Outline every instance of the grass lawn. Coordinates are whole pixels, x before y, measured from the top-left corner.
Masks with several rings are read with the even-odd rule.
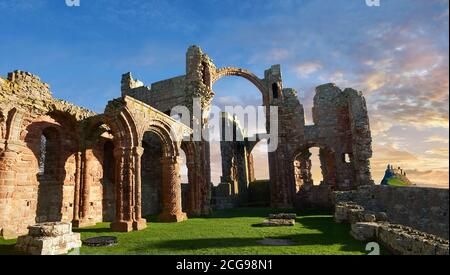
[[[393,186],[406,186],[409,184],[407,184],[401,180],[397,178],[392,178],[388,180],[388,185]]]
[[[267,208],[239,208],[231,210],[216,211],[211,216],[199,218],[192,218],[187,221],[179,223],[153,223],[154,217],[149,218],[150,222],[145,230],[126,233],[109,232],[109,223],[102,223],[92,227],[73,230],[81,233],[81,238],[85,239],[90,237],[107,235],[118,237],[119,244],[112,247],[92,247],[82,246],[80,253],[88,255],[95,254],[170,255],[174,254],[183,255],[286,255],[312,254],[317,255],[325,254],[330,255],[351,254],[358,255],[365,254],[365,243],[354,240],[349,233],[351,227],[347,224],[337,224],[333,222],[333,218],[330,213],[315,211],[300,212],[295,210],[299,216],[294,227],[253,227],[252,225],[261,222],[269,213],[286,212]],[[276,238],[289,239],[296,244],[291,246],[271,246],[261,245],[256,242],[264,238]],[[0,239],[0,254],[14,254],[14,248],[15,240],[8,241]]]

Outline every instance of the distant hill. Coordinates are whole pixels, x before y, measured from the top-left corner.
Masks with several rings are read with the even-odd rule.
[[[406,172],[405,172],[400,168],[402,167],[395,168],[391,165],[389,164],[385,173],[385,175],[381,183],[381,185],[397,186],[414,186],[411,181],[407,178]]]

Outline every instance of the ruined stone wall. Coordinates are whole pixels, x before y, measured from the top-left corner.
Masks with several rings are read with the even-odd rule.
[[[369,211],[385,212],[390,222],[405,225],[428,233],[437,235],[448,240],[449,236],[449,194],[448,189],[429,188],[417,187],[402,187],[374,185],[374,186],[361,187],[354,191],[344,192],[337,192],[335,201],[337,203],[341,201],[353,201],[362,206]]]
[[[91,149],[87,149],[85,152],[85,158],[84,165],[85,169],[84,174],[84,180],[83,184],[89,185],[89,194],[86,201],[82,203],[87,204],[88,210],[88,215],[82,218],[89,220],[89,224],[94,224],[103,221],[103,213],[108,209],[103,209],[103,201],[104,197],[102,180],[104,176],[103,173],[103,147],[99,144],[98,144]]]
[[[251,206],[263,206],[265,207],[270,206],[270,181],[268,180],[258,180],[250,182],[248,190],[248,205]]]
[[[79,147],[79,140],[77,126],[78,122],[94,114],[86,110],[61,100],[54,99],[47,84],[41,82],[38,77],[26,72],[16,71],[8,74],[8,79],[1,79],[0,102],[0,109],[3,119],[0,119],[2,131],[0,157],[0,233],[5,237],[13,237],[26,232],[26,226],[42,221],[71,221],[73,217],[74,200],[73,196],[74,192],[76,165],[75,155]],[[43,135],[46,139],[46,147],[41,144]],[[41,158],[43,148],[46,148],[45,159]]]
[[[371,137],[366,105],[362,94],[351,89],[341,90],[333,84],[326,84],[317,87],[313,108],[313,125],[305,125],[303,107],[297,98],[295,89],[283,89],[284,102],[279,105],[280,111],[280,142],[282,146],[279,150],[284,152],[278,160],[282,164],[283,170],[271,168],[278,177],[285,178],[289,184],[279,191],[283,194],[287,194],[285,190],[292,192],[292,203],[299,207],[312,206],[317,207],[332,207],[332,190],[349,190],[361,185],[373,184],[371,178],[369,160],[371,156]],[[320,186],[313,186],[309,148],[318,147],[323,180]],[[280,152],[274,154],[279,156]]]
[[[122,231],[139,230],[145,228],[146,222],[141,215],[159,213],[162,221],[181,221],[187,217],[181,210],[181,188],[179,180],[179,166],[176,160],[181,149],[181,137],[192,134],[190,129],[149,105],[125,95],[108,103],[104,114],[99,115],[61,100],[53,99],[47,84],[41,82],[39,78],[29,73],[17,71],[9,74],[7,79],[0,79],[1,88],[0,93],[0,235],[8,239],[26,233],[27,226],[40,222],[58,221],[70,221],[77,227],[90,226],[102,221],[112,221],[113,230]],[[199,183],[205,176],[201,150],[194,144],[189,147],[191,192],[189,192],[189,212],[194,213],[205,213],[209,211],[208,194]],[[160,138],[159,152],[153,150],[140,159],[145,150],[141,146],[146,132],[156,133]],[[154,84],[156,93],[165,94],[166,85],[175,90],[181,78]],[[130,89],[144,89],[143,84],[129,76],[122,84]],[[162,178],[159,183],[153,184],[158,178]],[[144,174],[143,183],[139,171]],[[150,181],[150,190],[145,189]],[[166,168],[161,164],[163,158]],[[148,193],[153,198],[147,199]],[[153,158],[145,162],[149,156]],[[160,201],[162,196],[163,209]]]
[[[122,82],[122,96],[127,95],[137,99],[167,114],[176,106],[186,106],[185,99],[186,101],[185,92],[185,76],[181,76],[158,82],[151,84],[151,87],[147,87],[142,84],[132,84],[135,83],[142,83],[133,79],[130,73],[123,75]]]

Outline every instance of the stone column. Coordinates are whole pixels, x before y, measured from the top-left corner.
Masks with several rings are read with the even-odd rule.
[[[198,173],[197,166],[194,161],[189,158],[193,158],[193,156],[189,157],[188,155],[187,157],[188,161],[187,161],[186,165],[188,169],[188,174],[189,188],[187,208],[188,215],[197,216],[201,215],[201,207],[199,207],[200,203],[199,189],[199,185],[200,181],[198,179]]]
[[[81,152],[77,152],[75,156],[76,162],[75,180],[74,201],[74,205],[73,222],[73,226],[77,227],[79,225],[80,219],[80,202],[81,204],[80,197],[81,177],[81,162],[82,156]]]
[[[17,161],[19,156],[17,146],[13,144],[8,144],[4,152],[0,156],[0,227],[3,238],[8,239],[12,239],[17,237],[19,235],[13,225],[13,221],[10,220],[10,216],[12,208],[12,203],[14,191],[16,183],[16,173],[15,169],[17,165]]]
[[[111,224],[111,228],[113,231],[124,232],[128,232],[133,230],[133,221],[126,212],[128,203],[127,200],[128,196],[125,196],[125,192],[128,188],[129,176],[128,178],[130,168],[128,164],[130,164],[126,157],[129,157],[129,151],[124,148],[114,148],[115,170],[115,175],[116,197],[116,216],[115,221]]]
[[[91,183],[90,174],[90,154],[92,153],[92,149],[86,149],[81,157],[81,172],[80,176],[81,178],[80,182],[81,182],[80,188],[81,194],[80,193],[81,203],[80,201],[81,209],[81,217],[78,217],[78,220],[74,222],[74,227],[84,227],[91,226],[95,225],[95,221],[89,218],[90,212],[90,187]]]
[[[293,199],[295,192],[295,180],[292,160],[287,160],[285,157],[291,155],[287,147],[287,143],[286,138],[280,137],[278,149],[274,152],[269,152],[269,162],[270,182],[271,186],[270,190],[271,196],[271,207],[278,208],[289,208],[293,207]]]
[[[164,157],[161,159],[162,167],[162,195],[163,209],[161,213],[158,218],[159,221],[168,222],[179,222],[187,219],[186,213],[182,212],[181,195],[181,184],[179,171],[180,169],[178,156],[174,157],[170,156],[171,157]]]
[[[303,181],[303,185],[306,187],[311,187],[313,186],[313,182],[311,170],[312,165],[311,163],[311,159],[310,159],[312,155],[308,149],[304,150],[306,151],[301,152],[300,157],[300,171],[301,177]]]
[[[135,168],[134,178],[135,180],[135,206],[134,204],[135,218],[133,224],[134,230],[141,230],[147,228],[146,220],[142,218],[142,194],[141,171],[141,158],[145,150],[141,147],[134,147],[133,153]]]
[[[248,169],[248,173],[249,183],[255,182],[256,180],[254,169],[254,160],[253,155],[249,149],[247,149],[247,157]]]

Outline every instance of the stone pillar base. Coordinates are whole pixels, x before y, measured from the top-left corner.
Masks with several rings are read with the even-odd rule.
[[[176,214],[166,213],[162,212],[158,217],[158,221],[161,222],[180,222],[188,219],[186,213],[182,212]]]
[[[82,243],[80,239],[80,233],[72,233],[72,224],[67,222],[52,222],[50,223],[43,223],[28,227],[29,231],[28,235],[19,237],[15,247],[19,251],[33,255],[57,255],[66,254],[73,249],[82,247]]]
[[[133,224],[133,229],[135,230],[139,230],[137,231],[145,229],[147,226],[147,221],[145,219],[141,219],[138,221],[134,221]]]
[[[92,220],[88,219],[84,219],[86,220],[76,220],[72,221],[72,224],[74,228],[82,228],[86,227],[95,226],[96,224],[96,222]]]
[[[131,221],[118,221],[120,222],[115,222],[111,223],[110,227],[112,231],[117,232],[129,232],[133,231],[133,222]]]

